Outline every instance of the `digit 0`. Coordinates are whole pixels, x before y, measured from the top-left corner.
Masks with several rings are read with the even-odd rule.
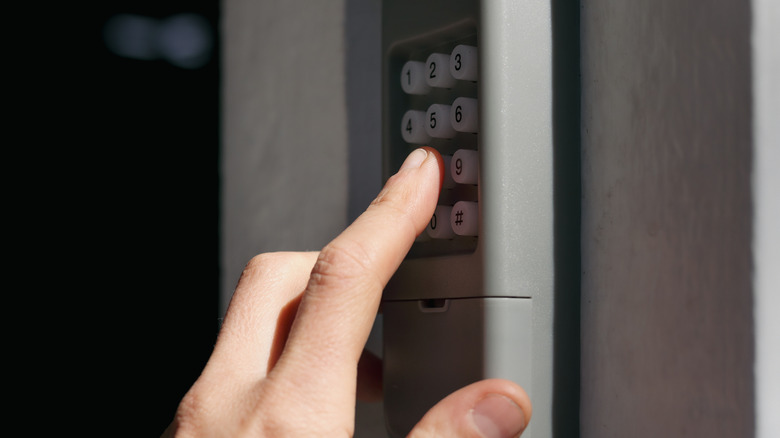
[[[437,226],[437,218],[435,213],[434,213],[430,222],[431,228],[433,230],[435,230]]]

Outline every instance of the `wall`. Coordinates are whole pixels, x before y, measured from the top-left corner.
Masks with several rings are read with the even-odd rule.
[[[284,250],[317,250],[336,235],[346,223],[347,185],[347,118],[345,100],[345,72],[343,49],[344,3],[336,1],[312,3],[299,1],[268,2],[224,1],[223,6],[223,90],[222,219],[222,290],[231,292],[245,263],[256,253]],[[223,310],[229,296],[223,293]]]
[[[316,2],[298,0],[268,1],[224,0],[223,5],[223,112],[221,278],[221,313],[225,310],[244,265],[256,253],[285,250],[318,250],[333,238],[366,207],[380,189],[379,106],[380,78],[379,33],[380,1],[352,0]],[[381,404],[360,404],[356,415],[358,436],[378,437],[384,433]],[[378,342],[381,337],[378,322],[368,345],[376,353],[381,353]]]
[[[753,156],[751,81],[751,11],[749,2],[642,1],[626,2],[595,0],[581,3],[582,98],[582,366],[581,431],[582,437],[719,436],[754,436],[752,228],[751,179]]]
[[[777,345],[780,338],[780,320],[775,313],[780,307],[780,268],[780,230],[777,226],[780,221],[780,196],[776,193],[780,183],[780,84],[780,52],[777,47],[780,37],[780,4],[771,0],[755,0],[753,4],[753,72],[754,119],[753,123],[755,144],[753,184],[754,218],[755,296],[754,301],[756,334],[755,332],[756,355],[755,373],[756,379],[756,425],[758,438],[767,438],[780,436],[780,382],[780,350]]]

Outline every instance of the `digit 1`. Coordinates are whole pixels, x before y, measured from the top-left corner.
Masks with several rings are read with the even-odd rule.
[[[408,84],[411,85],[411,68],[407,69],[406,73],[408,81]]]
[[[455,166],[456,170],[456,174],[459,175],[462,173],[462,161],[459,157],[456,161]]]

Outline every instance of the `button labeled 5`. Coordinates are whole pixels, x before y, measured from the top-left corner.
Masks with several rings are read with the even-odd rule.
[[[427,109],[425,127],[426,131],[430,137],[439,138],[451,138],[455,137],[456,133],[450,121],[451,117],[450,113],[452,108],[450,105],[440,104],[433,104]]]

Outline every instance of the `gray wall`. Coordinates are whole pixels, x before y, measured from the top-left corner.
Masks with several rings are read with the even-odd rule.
[[[379,70],[380,0],[348,0],[317,2],[298,0],[261,1],[225,0],[223,4],[222,34],[223,40],[223,112],[221,244],[221,312],[225,310],[244,265],[254,255],[265,252],[289,250],[318,250],[333,238],[366,207],[380,189],[381,179],[379,135],[380,114],[379,105],[380,81]],[[357,436],[377,437],[384,435],[381,404],[360,404],[357,413]],[[379,321],[369,341],[369,348],[379,355],[381,334]]]
[[[284,250],[317,250],[336,235],[346,224],[347,189],[347,115],[345,93],[344,36],[344,2],[262,1],[227,0],[223,4],[223,94],[222,213],[222,271],[223,309],[246,262],[257,253]]]
[[[583,3],[581,20],[582,98],[582,371],[581,426],[584,437],[717,436],[752,436],[754,427],[751,168],[752,164],[750,2],[644,1],[622,2],[596,0]]]
[[[779,388],[769,365],[778,362],[774,348],[780,331],[765,310],[754,311],[755,302],[777,304],[777,242],[777,229],[766,224],[780,222],[776,198],[769,189],[778,186],[778,86],[766,77],[778,77],[777,45],[780,16],[766,0],[705,2],[640,0],[629,2],[594,0],[581,3],[582,282],[581,435],[585,437],[704,436],[753,436],[757,425],[754,412],[777,412]],[[318,2],[226,0],[223,4],[223,68],[222,271],[223,305],[227,302],[244,263],[259,251],[318,249],[338,233],[378,189],[379,56],[371,49],[379,44],[379,0]],[[358,435],[381,436],[379,407],[359,406]],[[752,47],[753,17],[760,15],[765,24]],[[753,257],[753,240],[762,242],[760,255]],[[763,430],[763,438],[777,431],[777,422]],[[763,334],[756,348],[754,331]],[[755,222],[754,208],[764,219]]]
[[[780,40],[780,2],[773,0],[753,0],[753,53],[754,163],[753,183],[754,197],[754,291],[756,338],[756,362],[755,366],[757,434],[760,438],[768,438],[780,436],[780,374],[780,320],[776,313],[780,308],[780,229],[780,197],[777,192],[780,187],[780,97],[780,52],[777,47]]]

